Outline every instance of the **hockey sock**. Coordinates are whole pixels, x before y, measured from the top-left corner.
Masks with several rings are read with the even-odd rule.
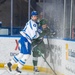
[[[37,70],[39,68],[36,66],[34,66],[34,70]]]
[[[18,64],[18,68],[21,69],[22,68],[24,64],[23,65],[21,60],[16,64]],[[25,63],[25,62],[24,61],[24,63]]]
[[[36,66],[37,66],[37,61],[33,60],[33,65]]]
[[[10,61],[12,65],[18,62],[23,55],[24,54],[20,53],[16,56],[14,56],[14,58]]]
[[[37,66],[38,58],[39,57],[33,57],[33,65],[36,66]]]
[[[19,61],[17,63],[19,68],[21,69],[22,67],[22,65],[23,67],[26,61],[29,57],[30,55],[28,53],[27,55],[23,55]]]

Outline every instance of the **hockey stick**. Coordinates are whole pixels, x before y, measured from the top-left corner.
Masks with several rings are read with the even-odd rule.
[[[48,47],[50,53],[50,57],[53,64],[54,72],[55,70],[54,63],[52,57],[52,53],[49,42],[49,37],[47,35],[47,39]]]
[[[40,50],[37,50],[42,57],[50,68],[54,73],[56,75],[57,75],[50,65],[42,54]]]

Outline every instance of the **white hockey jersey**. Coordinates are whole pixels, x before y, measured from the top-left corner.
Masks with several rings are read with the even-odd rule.
[[[32,20],[29,20],[26,24],[23,30],[21,31],[20,32],[21,35],[27,38],[30,43],[32,42],[30,41],[39,37],[38,28],[37,24],[35,24],[37,23]]]

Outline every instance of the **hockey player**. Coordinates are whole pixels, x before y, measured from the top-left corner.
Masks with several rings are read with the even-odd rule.
[[[34,40],[32,44],[32,48],[33,47],[36,45],[38,45],[34,48],[33,48],[32,52],[33,50],[33,60],[34,70],[35,72],[39,72],[38,67],[37,69],[38,57],[42,56],[39,54],[39,49],[41,53],[44,54],[45,58],[46,56],[46,52],[48,52],[48,50],[47,50],[43,41],[43,39],[41,39],[42,37],[47,36],[49,35],[50,31],[49,27],[47,25],[47,21],[44,19],[43,18],[40,22],[40,25],[38,31],[40,33],[40,37]],[[40,43],[40,41],[41,41],[41,42]]]
[[[31,54],[31,46],[32,40],[38,38],[39,36],[39,34],[37,30],[38,27],[36,22],[38,18],[38,14],[37,11],[32,11],[31,14],[31,18],[26,24],[24,28],[20,33],[22,35],[19,41],[19,43],[20,53],[16,56],[14,56],[12,60],[6,64],[5,63],[5,67],[8,67],[10,72],[11,71],[13,70],[11,68],[13,64],[17,63],[18,65],[16,69],[17,73],[16,75],[22,74],[20,73],[22,72],[21,69],[23,65],[24,65]]]
[[[38,21],[37,19],[38,26],[40,26],[40,22],[43,18],[43,12],[39,12],[41,13],[38,15]]]

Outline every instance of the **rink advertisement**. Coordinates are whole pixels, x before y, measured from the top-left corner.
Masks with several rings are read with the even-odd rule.
[[[75,75],[75,66],[74,68],[75,64],[75,42],[73,41],[59,40],[56,39],[52,39],[51,38],[50,43],[52,54],[51,53],[52,57],[53,58],[49,58],[51,59],[55,62],[52,63],[54,64],[54,68],[57,73],[57,75]]]
[[[66,48],[66,64],[65,62],[66,75],[75,75],[75,66],[74,68],[75,64],[75,42],[68,42],[65,44]]]
[[[50,60],[50,66],[52,63],[53,68],[57,74],[58,75],[64,75],[65,67],[65,52],[64,47],[65,49],[64,41],[63,40],[59,40],[51,39],[50,42],[50,50],[51,48],[50,53],[50,57],[51,55]]]
[[[55,39],[49,39],[49,48],[50,46],[49,50],[49,54],[47,58],[46,59],[49,64],[52,68],[57,74],[58,75],[75,75],[75,42],[74,41],[70,41]],[[18,43],[19,37],[0,37],[0,63],[5,63],[12,59],[13,56],[18,54],[19,52],[18,47]],[[43,59],[42,57],[39,57],[38,60],[39,61],[38,64],[39,67],[43,67],[46,68],[41,70],[48,72],[48,69],[50,69],[50,73],[52,73],[52,71],[47,64]],[[26,65],[30,65],[29,68],[33,69],[32,68],[31,66],[33,66],[32,61],[33,57],[32,56],[32,54],[26,63]],[[48,46],[48,44],[46,43],[48,43],[46,39],[44,39],[44,43]],[[28,67],[28,66],[26,67],[27,69]]]

